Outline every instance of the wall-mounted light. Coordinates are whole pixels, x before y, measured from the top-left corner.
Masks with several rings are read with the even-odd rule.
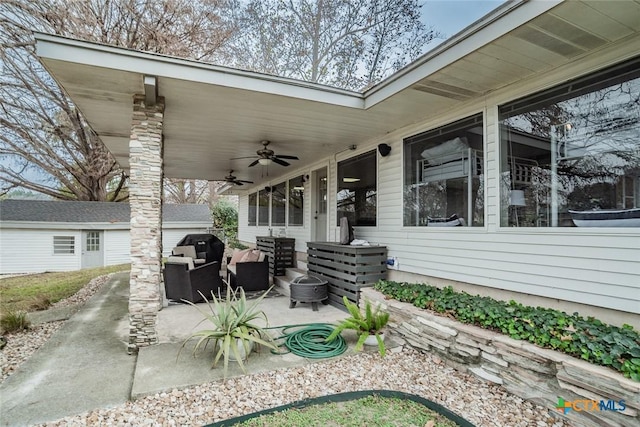
[[[271,164],[272,160],[269,158],[260,158],[258,161],[259,164],[263,166],[267,166]]]
[[[378,145],[378,150],[380,154],[383,157],[385,157],[390,154],[391,148],[392,147],[385,143],[382,143]]]
[[[301,180],[303,184],[309,181],[309,175],[307,174],[304,175],[303,174]]]
[[[271,193],[275,188],[276,187],[267,186],[263,188],[266,193]]]

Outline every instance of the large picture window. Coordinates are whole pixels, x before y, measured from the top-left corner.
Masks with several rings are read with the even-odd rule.
[[[302,226],[303,224],[304,191],[304,185],[303,176],[299,176],[288,181],[289,187],[288,192],[289,196],[288,217],[288,226]]]
[[[405,226],[426,226],[435,227],[458,226],[482,226],[484,222],[484,204],[483,120],[482,113],[445,126],[404,139],[404,218],[403,222]]]
[[[375,226],[377,213],[377,175],[376,152],[375,150],[338,163],[337,168],[338,177],[337,192],[337,214],[338,226],[341,217],[347,217],[353,226]]]
[[[630,61],[499,107],[501,145],[500,178],[501,226],[517,227],[640,227],[640,57]]]
[[[271,226],[285,226],[286,202],[286,183],[284,182],[271,187],[271,192]]]
[[[248,197],[248,226],[257,226],[257,193],[251,193]]]

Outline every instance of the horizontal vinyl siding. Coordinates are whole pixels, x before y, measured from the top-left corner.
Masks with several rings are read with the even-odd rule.
[[[335,240],[339,234],[336,224],[336,162],[375,148],[380,143],[388,143],[393,149],[384,159],[378,155],[378,206],[377,227],[355,227],[355,237],[388,247],[388,256],[398,257],[400,271],[431,277],[468,283],[494,289],[499,289],[640,314],[640,228],[615,229],[545,228],[500,228],[498,106],[505,103],[573,78],[587,70],[595,70],[606,60],[610,66],[616,54],[622,59],[630,53],[622,50],[616,53],[608,51],[604,58],[597,54],[572,63],[542,77],[536,77],[487,95],[484,99],[467,103],[422,122],[380,137],[365,144],[359,143],[357,151],[330,156],[328,202],[329,241]],[[442,229],[403,226],[403,139],[483,111],[485,132],[484,145],[485,173],[485,226]]]
[[[188,234],[206,234],[208,229],[204,228],[168,229],[164,228],[162,235],[162,246],[163,244],[162,255],[166,257],[172,254],[172,249],[177,245],[177,243]]]
[[[105,230],[104,235],[105,261],[105,265],[114,265],[130,263],[130,233],[128,229],[126,230]]]
[[[77,231],[39,229],[35,230],[21,229],[0,229],[0,274],[21,273],[33,273],[49,271],[70,271],[79,269],[81,264],[81,233]],[[75,236],[75,254],[53,254],[53,236]]]
[[[80,230],[52,230],[40,228],[36,229],[2,228],[0,232],[0,274],[25,273],[34,273],[48,271],[73,271],[81,268],[82,235]],[[105,266],[130,263],[130,230],[104,230],[103,238]],[[172,249],[179,240],[187,234],[206,233],[206,228],[172,228],[163,230],[163,256],[170,255]],[[71,255],[53,254],[53,236],[75,236],[75,254]]]

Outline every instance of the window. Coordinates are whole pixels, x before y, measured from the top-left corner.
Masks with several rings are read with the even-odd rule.
[[[627,62],[499,107],[501,156],[500,161],[500,191],[501,225],[511,227],[620,227],[640,227],[640,57]]]
[[[405,226],[430,226],[434,227],[455,226],[483,226],[484,218],[483,124],[482,113],[442,127],[404,139],[404,209],[403,222]]]
[[[303,224],[304,191],[304,183],[303,176],[299,176],[288,181],[289,188],[288,192],[289,196],[288,217],[288,226],[302,226]]]
[[[375,226],[377,213],[377,175],[376,152],[375,150],[338,163],[337,170],[338,175],[337,194],[337,215],[338,225],[341,218],[345,216],[349,219],[350,224],[354,226]]]
[[[271,226],[285,226],[286,202],[286,183],[284,182],[271,187]]]
[[[248,226],[257,226],[257,193],[251,193],[248,197]]]
[[[269,208],[270,194],[265,190],[260,190],[258,194],[258,226],[269,226]]]
[[[75,236],[53,236],[53,244],[54,254],[75,254]]]
[[[100,251],[100,232],[95,231],[97,232],[87,232],[86,235],[86,251],[90,252],[99,251]]]

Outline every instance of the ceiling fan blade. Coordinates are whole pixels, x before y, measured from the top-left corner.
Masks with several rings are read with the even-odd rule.
[[[247,156],[234,158],[228,159],[231,160],[246,159],[255,158],[256,156],[254,155],[252,156]]]
[[[233,182],[233,183],[239,186],[245,185],[241,182],[242,181],[236,180],[234,181]]]
[[[298,160],[300,159],[296,156],[286,155],[277,155],[273,156],[282,159],[287,159]]]
[[[272,161],[283,166],[288,166],[291,164],[274,156],[270,158]]]
[[[235,180],[238,182],[242,183],[253,184],[253,181],[243,180]]]
[[[254,166],[259,163],[259,159],[256,160],[250,164],[249,165],[248,167],[250,167]]]

